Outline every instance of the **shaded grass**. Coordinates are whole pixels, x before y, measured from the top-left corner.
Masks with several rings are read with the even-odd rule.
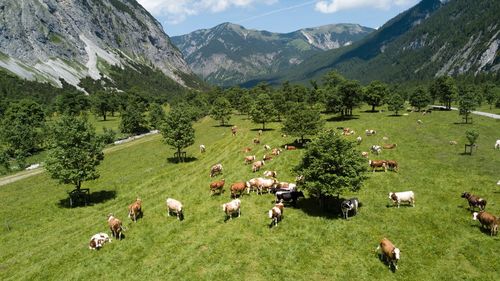
[[[129,279],[133,275],[146,280],[287,280],[416,280],[496,280],[500,270],[498,246],[499,238],[482,233],[466,208],[467,204],[459,195],[463,190],[478,194],[488,199],[487,211],[500,215],[498,187],[494,184],[499,180],[500,153],[491,148],[500,131],[500,125],[494,120],[476,116],[472,127],[480,133],[478,150],[472,156],[462,155],[467,126],[453,125],[457,117],[456,112],[437,112],[424,116],[418,113],[391,119],[387,113],[367,113],[360,109],[357,119],[340,120],[326,116],[328,127],[350,127],[359,133],[369,128],[377,130],[377,135],[364,138],[359,150],[367,150],[372,144],[383,144],[382,136],[389,137],[388,143],[398,143],[395,150],[384,150],[380,156],[369,155],[371,159],[396,159],[400,165],[400,173],[371,173],[360,193],[343,195],[358,197],[363,205],[357,216],[345,221],[333,213],[323,213],[311,199],[300,201],[297,208],[286,208],[283,221],[275,228],[270,229],[266,213],[272,205],[273,196],[242,195],[242,216],[226,222],[220,205],[230,200],[227,190],[222,196],[209,196],[209,167],[218,162],[223,163],[225,183],[247,180],[258,175],[252,173],[250,165],[243,165],[243,148],[249,146],[254,149],[249,155],[264,156],[263,144],[274,147],[293,142],[293,137],[281,138],[278,123],[271,123],[261,137],[261,145],[252,145],[252,139],[258,135],[253,129],[261,127],[235,115],[231,121],[239,127],[238,136],[232,137],[229,127],[216,127],[217,123],[207,117],[196,124],[196,143],[186,151],[196,161],[174,164],[167,160],[175,153],[163,143],[160,135],[111,148],[100,168],[101,178],[83,185],[98,194],[116,192],[115,196],[88,207],[68,209],[58,205],[73,187],[57,185],[46,173],[0,188],[3,206],[0,210],[0,280],[112,280]],[[87,247],[88,239],[97,232],[107,231],[106,215],[111,212],[123,220],[127,228],[126,239],[107,244],[99,251],[90,251]],[[264,170],[276,170],[281,181],[293,181],[295,176],[291,170],[298,162],[304,150],[285,151],[264,166]],[[394,274],[378,258],[374,248],[382,237],[390,238],[402,251],[398,271]],[[416,195],[416,207],[388,208],[387,192],[413,190]],[[164,202],[167,197],[179,199],[185,204],[185,218],[182,222],[167,216]],[[127,218],[127,206],[138,196],[143,199],[144,217],[134,224]],[[197,147],[206,144],[207,152],[201,155]],[[458,140],[459,146],[449,146],[449,140]],[[416,123],[417,118],[424,120],[422,126]],[[355,140],[356,135],[347,138]]]

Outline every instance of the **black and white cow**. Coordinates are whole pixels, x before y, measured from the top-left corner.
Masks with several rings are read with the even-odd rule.
[[[294,206],[299,197],[305,197],[302,191],[279,191],[277,192],[276,193],[276,203],[283,202],[289,202],[291,201]]]
[[[345,200],[341,203],[341,208],[343,216],[346,219],[348,219],[348,215],[349,211],[352,211],[354,216],[355,214],[356,216],[358,210],[359,202],[357,198],[349,198],[351,199]]]

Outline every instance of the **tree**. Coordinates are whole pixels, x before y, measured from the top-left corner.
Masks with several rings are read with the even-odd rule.
[[[177,151],[178,163],[182,160],[181,154],[181,150],[194,144],[195,138],[195,131],[192,125],[191,120],[189,115],[186,111],[181,108],[177,107],[168,114],[161,131],[164,139],[165,143],[175,148]]]
[[[223,127],[227,121],[228,122],[231,118],[232,110],[231,104],[226,98],[222,97],[218,97],[214,102],[210,111],[210,114],[212,118],[220,122],[220,123]]]
[[[449,76],[441,76],[434,80],[433,84],[430,86],[429,91],[433,99],[437,99],[446,106],[446,109],[450,110],[452,101],[456,98],[457,93],[457,89],[455,84],[455,80]]]
[[[262,124],[262,129],[265,130],[265,124],[271,121],[277,114],[276,110],[273,105],[272,101],[268,94],[262,93],[257,98],[250,112],[250,116],[253,122]]]
[[[49,151],[46,163],[46,168],[53,178],[64,184],[70,184],[74,185],[76,190],[80,190],[81,186],[83,182],[99,178],[100,174],[96,168],[104,158],[103,149],[103,144],[99,139],[94,129],[86,117],[63,116],[50,128]]]
[[[386,97],[386,101],[388,108],[389,111],[394,111],[395,115],[397,116],[399,111],[404,109],[405,101],[401,94],[396,92],[395,92]]]
[[[365,89],[364,101],[368,104],[372,106],[372,112],[376,111],[375,110],[375,107],[380,106],[384,103],[385,97],[386,97],[388,93],[388,89],[387,85],[379,81],[372,81]]]
[[[5,145],[6,153],[17,160],[18,164],[22,169],[25,165],[25,159],[42,146],[43,140],[43,129],[45,125],[45,115],[41,106],[36,102],[29,100],[21,100],[21,101],[10,104],[0,124],[0,139]]]
[[[156,103],[151,103],[148,118],[149,125],[154,129],[158,129],[162,126],[161,125],[165,119],[166,115],[164,110],[162,106],[160,104]]]
[[[96,92],[90,96],[90,101],[93,112],[97,115],[102,117],[105,122],[106,120],[106,114],[111,111],[113,107],[111,103],[112,103],[112,97],[106,92],[101,90]]]
[[[474,90],[471,86],[464,86],[460,88],[458,101],[459,103],[458,108],[459,106],[459,115],[463,115],[464,120],[467,125],[469,118],[469,117],[473,110],[475,110],[475,109],[477,105],[476,94]]]
[[[319,199],[321,204],[323,198],[328,195],[332,196],[342,194],[347,191],[352,192],[358,191],[366,178],[365,173],[367,170],[366,159],[356,150],[354,142],[341,137],[332,130],[321,133],[317,139],[310,143],[299,165],[295,167],[295,171],[304,176],[304,189]]]
[[[499,97],[498,89],[496,89],[494,84],[490,83],[486,83],[483,87],[482,89],[483,95],[487,102],[490,106],[490,110],[492,109],[492,105],[496,103],[497,100],[500,100],[500,95]]]
[[[363,94],[362,88],[357,81],[348,80],[341,84],[338,88],[338,94],[341,105],[341,112],[342,116],[352,116],[353,108],[359,106],[362,100],[362,92]]]
[[[410,95],[409,99],[410,105],[418,109],[416,110],[419,111],[423,108],[427,106],[431,102],[431,98],[427,91],[422,87],[417,87]]]
[[[56,109],[59,113],[69,115],[77,115],[86,110],[90,109],[90,102],[88,97],[82,92],[73,87],[64,92],[60,95],[56,97],[55,104]]]
[[[324,120],[321,119],[320,111],[317,109],[309,107],[302,103],[298,103],[292,107],[289,114],[285,120],[283,124],[282,131],[286,134],[299,137],[301,138],[301,143],[304,143],[304,136],[309,135],[314,135],[318,133],[323,128],[324,124]]]
[[[467,147],[471,148],[470,149],[470,153],[472,156],[473,147],[477,146],[476,145],[476,142],[479,136],[479,133],[473,130],[468,130],[465,132],[466,136],[467,139],[469,143],[470,144],[465,146],[465,150],[467,153]]]
[[[144,107],[136,102],[131,102],[121,111],[121,117],[120,128],[121,132],[131,134],[139,134],[147,131],[146,121],[144,114]]]

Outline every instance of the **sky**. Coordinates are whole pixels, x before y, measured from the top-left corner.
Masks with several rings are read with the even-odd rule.
[[[303,28],[339,23],[355,23],[376,29],[398,14],[417,4],[420,0],[305,0],[301,1],[295,0],[136,0],[143,6],[161,23],[166,33],[170,36],[183,35],[199,29],[211,28],[221,23],[228,22],[239,24],[248,29],[266,30],[271,32],[288,33]]]

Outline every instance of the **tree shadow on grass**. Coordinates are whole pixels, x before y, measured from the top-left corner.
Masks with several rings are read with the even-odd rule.
[[[250,131],[255,131],[253,132],[257,131],[261,131],[262,130],[264,132],[271,131],[275,131],[275,129],[271,128],[267,128],[263,129],[259,128],[252,128],[254,129],[250,129]]]
[[[57,205],[61,208],[73,208],[91,206],[97,204],[103,203],[112,199],[115,199],[116,197],[117,192],[114,190],[109,191],[105,190],[90,193],[88,200],[88,203],[86,204],[82,202],[77,202],[71,206],[70,205],[70,200],[69,196],[66,198],[60,200]]]
[[[302,210],[305,213],[310,216],[317,217],[323,217],[329,219],[337,219],[341,218],[342,214],[340,206],[342,201],[346,199],[338,197],[328,197],[323,200],[323,206],[325,207],[321,207],[317,198],[308,197],[310,198],[305,198],[298,200],[298,208]]]
[[[217,128],[225,128],[231,127],[235,126],[231,124],[226,124],[222,125],[221,124],[217,125],[213,125],[212,127]]]
[[[331,122],[338,122],[343,121],[354,120],[359,119],[359,115],[354,115],[350,116],[336,116],[328,118],[326,121]]]
[[[177,157],[168,157],[167,160],[170,163],[176,164],[179,163],[188,163],[193,162],[199,159],[195,157],[186,157],[182,160],[179,162]]]
[[[403,116],[404,115],[398,114],[399,115],[391,114],[386,116],[386,117],[395,118],[399,118]]]

